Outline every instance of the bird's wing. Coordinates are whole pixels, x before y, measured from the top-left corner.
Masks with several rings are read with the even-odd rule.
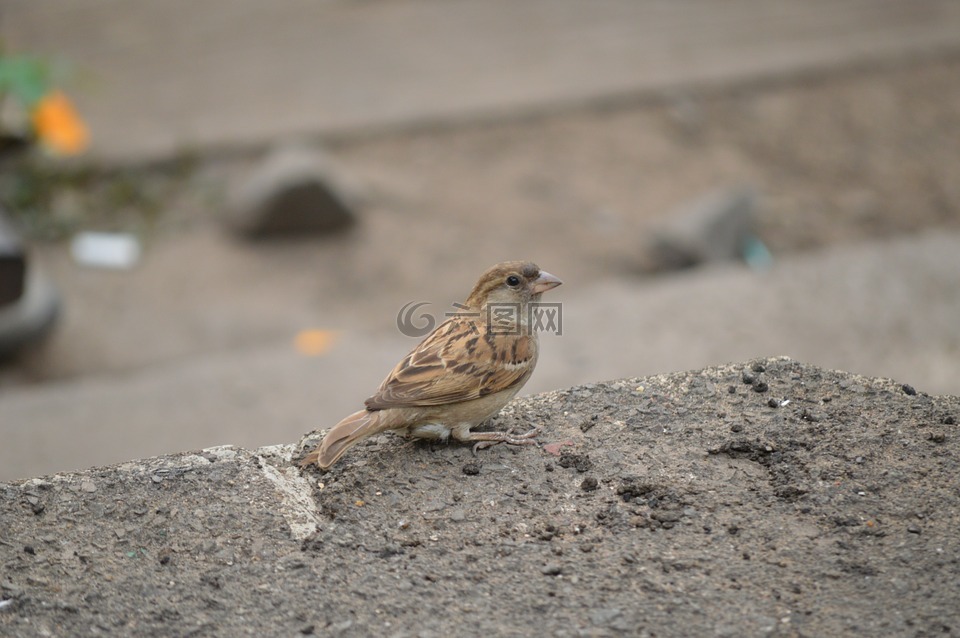
[[[528,335],[492,333],[485,323],[455,316],[442,324],[396,366],[374,395],[364,403],[370,411],[396,407],[435,406],[472,400],[525,383],[537,361],[537,342]]]

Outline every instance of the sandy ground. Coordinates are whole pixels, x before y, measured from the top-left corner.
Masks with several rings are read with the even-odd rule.
[[[481,270],[504,259],[529,258],[562,275],[571,290],[612,278],[636,280],[646,263],[649,230],[673,211],[716,189],[746,182],[760,192],[758,232],[776,256],[841,243],[875,239],[923,229],[960,227],[960,110],[960,59],[944,59],[836,74],[786,84],[677,95],[663,102],[577,111],[553,116],[370,137],[329,147],[328,151],[366,196],[359,224],[349,233],[317,240],[247,244],[231,239],[216,223],[228,183],[244,180],[253,158],[203,161],[147,232],[143,265],[127,273],[104,273],[76,267],[61,244],[37,246],[36,258],[65,292],[67,309],[62,327],[41,352],[25,360],[21,378],[48,379],[87,373],[118,373],[159,362],[288,339],[300,328],[395,330],[393,319],[404,303],[420,299],[445,304],[463,297]]]

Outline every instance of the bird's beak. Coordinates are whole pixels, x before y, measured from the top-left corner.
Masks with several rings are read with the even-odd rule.
[[[532,292],[535,296],[541,294],[562,284],[562,281],[558,278],[544,271],[541,271],[539,277],[533,281]]]

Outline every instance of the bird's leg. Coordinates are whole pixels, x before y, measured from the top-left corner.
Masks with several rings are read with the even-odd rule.
[[[501,443],[505,443],[513,445],[539,445],[535,438],[541,431],[541,427],[536,427],[531,430],[522,434],[514,434],[510,432],[478,432],[453,430],[452,434],[458,441],[467,442],[475,442],[473,449],[474,455],[478,450],[487,448]]]

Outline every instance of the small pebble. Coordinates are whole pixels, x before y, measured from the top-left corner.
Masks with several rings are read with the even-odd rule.
[[[588,492],[597,490],[599,486],[598,480],[594,477],[585,477],[580,486],[582,491]]]
[[[763,381],[759,381],[754,384],[753,388],[755,392],[761,393],[766,392],[769,388],[767,383]]]
[[[910,525],[907,529],[908,533],[917,534],[921,534],[921,529],[918,527],[914,525]]]
[[[550,563],[541,568],[541,573],[545,575],[554,576],[562,574],[562,566],[556,563]]]
[[[910,396],[916,396],[917,392],[911,385],[907,384],[902,384],[901,388],[904,393]]]
[[[473,476],[480,474],[481,463],[475,461],[471,461],[463,465],[462,470],[463,474]]]
[[[560,467],[567,468],[575,468],[577,472],[583,473],[589,470],[593,467],[593,464],[587,455],[572,454],[566,453],[561,455],[559,462]]]
[[[681,520],[684,512],[676,510],[657,510],[652,513],[651,518],[662,523],[675,523]]]
[[[748,371],[744,371],[742,374],[742,382],[745,384],[753,384],[756,380],[756,376],[752,373]]]
[[[595,609],[590,614],[590,619],[591,623],[597,626],[602,626],[607,625],[622,615],[622,611],[618,608],[609,608],[607,609]]]

